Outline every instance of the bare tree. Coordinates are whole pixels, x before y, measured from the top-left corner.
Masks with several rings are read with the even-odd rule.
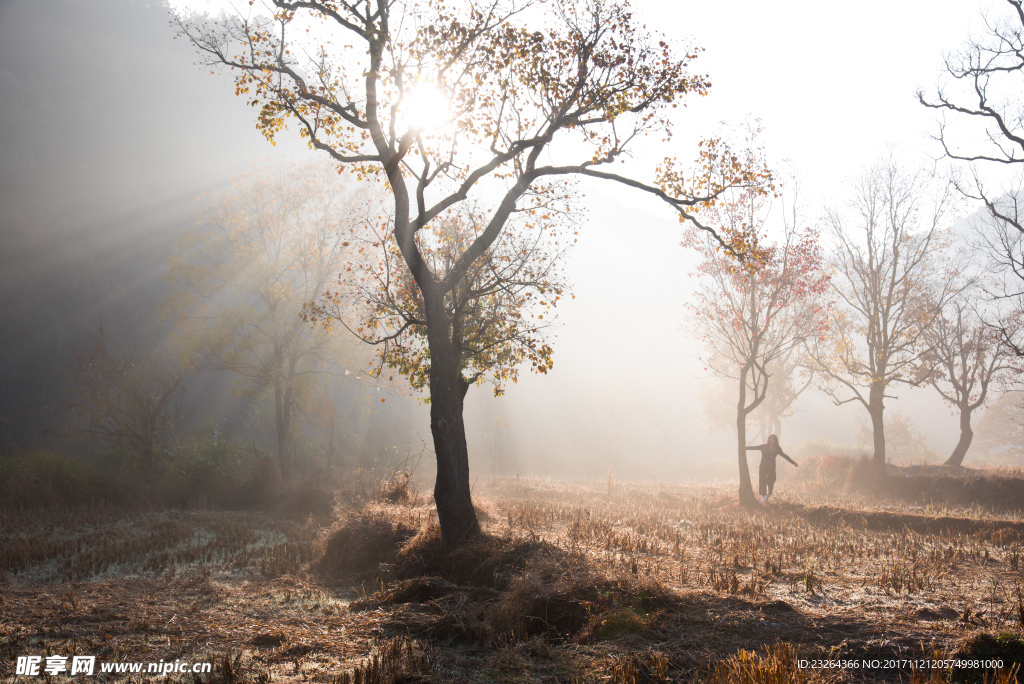
[[[781,244],[764,247],[761,262],[740,267],[708,240],[691,239],[683,244],[696,248],[703,258],[698,268],[699,286],[689,307],[696,314],[695,324],[709,352],[705,362],[719,375],[735,380],[737,388],[735,418],[739,478],[739,501],[745,505],[756,505],[746,457],[746,424],[749,416],[764,402],[769,390],[772,366],[812,336],[820,334],[827,307],[824,298],[829,282],[816,233],[788,228]],[[745,190],[719,209],[720,220],[727,225],[746,224],[761,232],[767,212],[763,197]]]
[[[182,381],[184,373],[155,351],[142,352],[126,341],[112,349],[101,325],[92,345],[75,351],[71,362],[62,367],[71,382],[70,399],[63,403],[69,408],[72,419],[60,433],[64,436],[94,440],[136,461],[143,476],[152,477],[157,473],[157,458],[168,434],[177,424],[181,416],[181,402],[184,391]]]
[[[1022,331],[1008,320],[1024,311],[1024,214],[1021,209],[1024,174],[1024,60],[1024,0],[1006,0],[1011,10],[1007,16],[985,19],[985,30],[980,37],[970,39],[961,50],[946,57],[944,67],[946,79],[932,96],[918,90],[917,96],[921,104],[938,112],[941,117],[935,138],[948,159],[961,163],[969,169],[969,175],[957,178],[956,187],[966,197],[983,203],[990,219],[979,224],[982,243],[996,268],[1005,276],[990,294],[1009,303],[1010,307],[999,307],[1002,314],[994,324],[1004,342],[1019,356],[1024,356],[1024,340],[1020,336]],[[1016,180],[1007,185],[991,179],[990,171],[1003,172],[1016,171]]]
[[[919,384],[923,381],[924,356],[930,349],[927,333],[956,290],[956,277],[940,253],[943,239],[940,228],[952,194],[946,186],[929,199],[929,187],[922,175],[907,174],[891,159],[875,166],[855,182],[848,212],[828,211],[828,224],[833,243],[831,265],[836,274],[832,283],[842,305],[833,312],[830,339],[818,339],[809,349],[826,391],[837,405],[858,401],[868,412],[872,426],[875,469],[879,477],[885,473],[886,454],[884,426],[885,399],[894,398],[886,392],[894,383]]]
[[[988,401],[990,388],[1006,371],[1019,370],[1013,350],[1002,340],[1000,331],[985,323],[975,308],[978,303],[964,296],[953,299],[926,332],[927,346],[929,350],[927,357],[934,365],[928,380],[944,399],[959,412],[960,434],[959,440],[945,464],[951,466],[961,466],[973,440],[972,414]],[[1015,335],[1015,330],[1003,326],[1003,330]]]

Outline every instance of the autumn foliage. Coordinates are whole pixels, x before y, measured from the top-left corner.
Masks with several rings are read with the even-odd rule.
[[[553,349],[547,338],[554,321],[554,308],[569,291],[561,269],[563,255],[576,238],[566,242],[557,224],[552,221],[545,231],[512,231],[484,253],[446,295],[445,304],[452,342],[459,350],[460,372],[469,384],[492,383],[496,397],[504,393],[507,384],[517,382],[520,368],[526,366],[534,373],[547,373],[553,366]],[[380,376],[385,367],[399,372],[416,391],[428,388],[431,364],[424,299],[397,248],[390,223],[377,228],[368,223],[354,240],[380,255],[380,244],[386,245],[381,259],[352,262],[339,277],[337,286],[309,305],[303,317],[327,328],[341,323],[376,348],[378,363],[372,374]],[[478,215],[453,216],[419,235],[420,249],[433,272],[445,275],[482,228]]]

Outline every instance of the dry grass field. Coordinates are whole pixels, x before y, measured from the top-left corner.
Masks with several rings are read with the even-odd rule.
[[[760,512],[738,508],[732,488],[650,484],[572,484],[533,480],[480,481],[475,497],[487,536],[444,558],[430,501],[399,478],[372,498],[337,498],[331,515],[291,518],[279,514],[182,510],[129,513],[104,507],[0,513],[0,681],[30,681],[13,670],[17,655],[93,655],[100,662],[211,662],[212,673],[171,675],[161,682],[400,682],[1009,682],[1023,661],[1024,521],[1006,507],[880,504],[860,495],[841,496],[821,479],[791,486]],[[911,668],[911,660],[1002,660],[1002,668]],[[156,675],[98,674],[77,681],[156,681]],[[852,660],[872,666],[842,669],[799,667],[817,660]]]

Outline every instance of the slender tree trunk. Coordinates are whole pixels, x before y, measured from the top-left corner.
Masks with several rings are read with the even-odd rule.
[[[481,532],[471,500],[467,446],[463,416],[464,398],[469,386],[461,374],[455,351],[442,344],[431,346],[430,399],[431,428],[437,464],[434,496],[441,532],[443,552],[447,553],[469,538]]]
[[[144,435],[142,442],[141,464],[144,477],[148,480],[152,480],[155,473],[155,448],[154,444],[155,440],[150,433]]]
[[[139,442],[140,452],[139,456],[141,469],[143,476],[146,480],[152,480],[155,468],[154,469],[155,453],[156,449],[155,444],[155,413],[151,407],[146,417],[141,438]]]
[[[329,418],[329,435],[327,457],[328,466],[333,467],[334,463],[336,446],[335,441],[335,416],[333,411]]]
[[[876,384],[870,388],[869,393],[868,411],[872,423],[873,441],[873,464],[876,479],[883,479],[886,473],[886,448],[884,430],[884,405],[883,401],[884,387]]]
[[[746,365],[741,369],[739,385],[739,399],[737,405],[737,419],[736,423],[737,433],[737,448],[739,476],[739,502],[745,506],[757,506],[757,500],[753,492],[746,452],[746,418],[747,414],[746,399],[746,382],[748,369]]]
[[[275,424],[278,447],[278,458],[282,480],[288,480],[291,476],[291,450],[290,429],[291,407],[285,392],[279,383],[275,383]]]
[[[961,405],[960,410],[960,438],[950,457],[945,461],[944,465],[961,467],[967,453],[972,442],[974,434],[971,424],[971,417],[972,411],[969,407]]]

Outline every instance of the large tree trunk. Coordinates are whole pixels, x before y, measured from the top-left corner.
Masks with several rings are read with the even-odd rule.
[[[740,373],[739,392],[739,399],[737,405],[737,448],[739,476],[739,500],[742,506],[757,506],[757,500],[753,492],[746,452],[746,418],[748,411],[746,405],[746,382],[748,370],[745,365]]]
[[[471,500],[467,445],[463,416],[464,398],[469,386],[461,374],[453,351],[436,352],[432,344],[430,378],[431,428],[437,464],[434,496],[441,532],[443,551],[447,553],[469,538],[479,533],[480,529]]]
[[[946,460],[945,465],[961,467],[967,453],[972,442],[974,433],[971,424],[971,418],[972,410],[966,406],[961,406],[960,415],[960,438],[950,457]]]
[[[870,388],[869,395],[868,410],[872,425],[873,439],[873,465],[876,479],[883,479],[886,474],[886,450],[884,430],[884,406],[883,402],[884,388],[876,384]]]

